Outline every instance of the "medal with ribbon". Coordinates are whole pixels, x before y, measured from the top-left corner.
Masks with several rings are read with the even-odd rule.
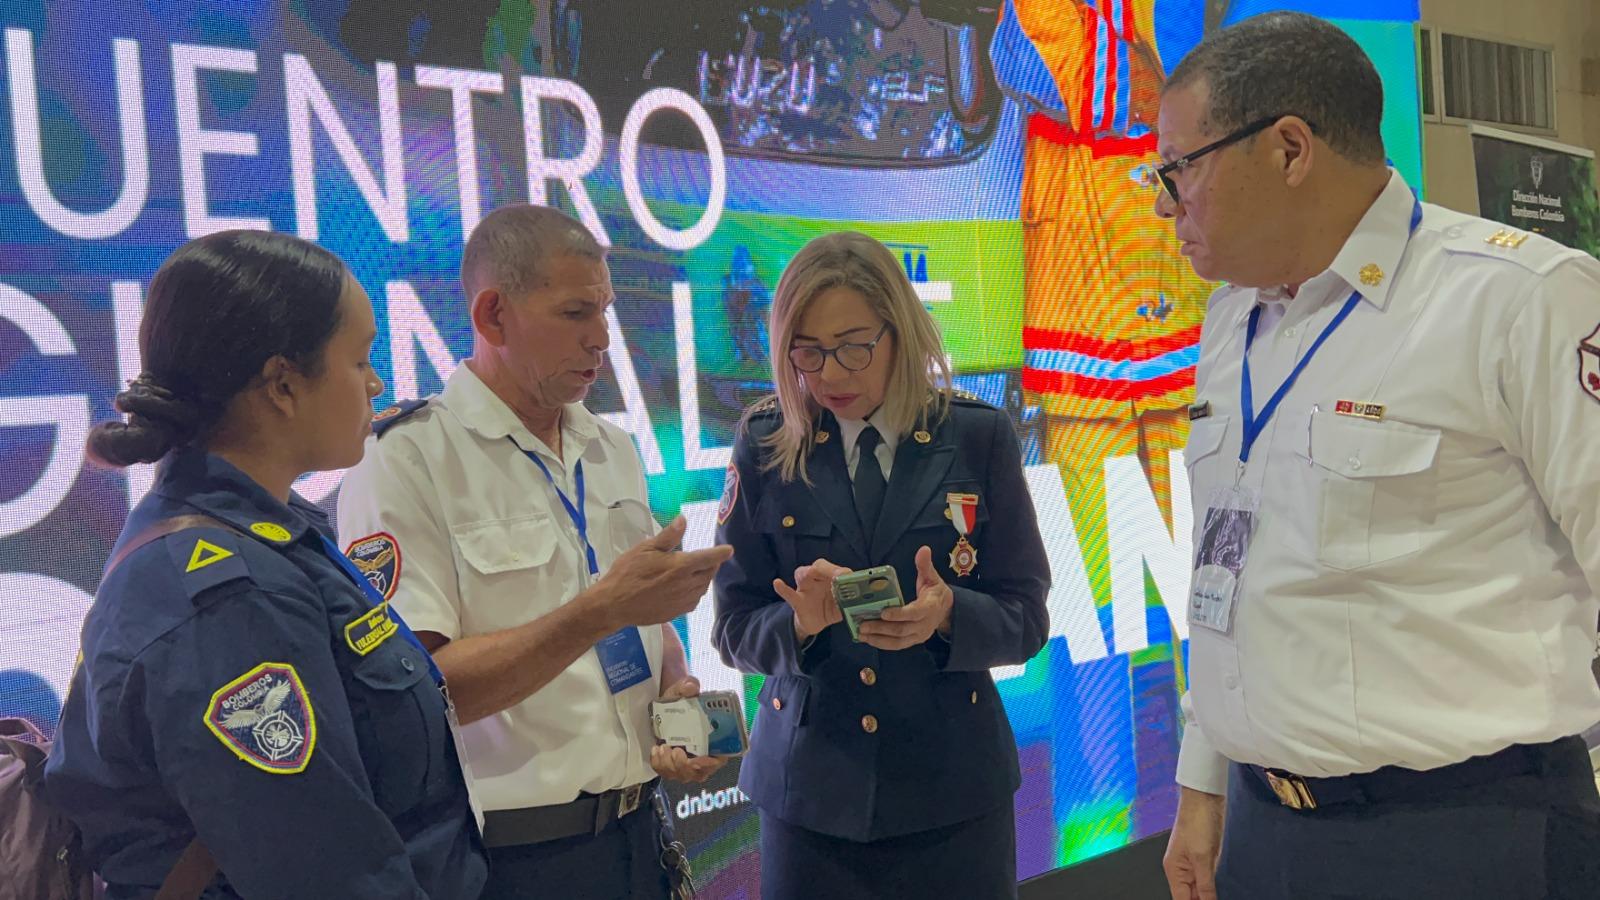
[[[967,538],[975,526],[979,495],[970,493],[947,493],[950,520],[960,537],[949,555],[949,565],[958,577],[966,577],[974,571],[977,564],[977,551]]]

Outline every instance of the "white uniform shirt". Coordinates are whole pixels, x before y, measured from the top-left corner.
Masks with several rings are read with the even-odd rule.
[[[548,479],[523,451],[537,452],[566,496],[576,502],[575,463],[583,461],[588,532],[602,572],[625,550],[656,530],[635,445],[626,433],[577,404],[566,406],[559,459],[465,364],[452,373],[444,391],[427,406],[367,443],[365,459],[347,474],[339,495],[337,521],[343,547],[378,532],[390,534],[400,549],[394,604],[414,631],[435,631],[453,640],[521,626],[559,608],[591,583],[578,533]],[[589,650],[549,684],[512,708],[462,728],[477,795],[487,810],[558,804],[574,800],[580,791],[599,792],[653,779],[647,748],[653,743],[648,704],[658,696],[662,653],[661,628],[640,628],[653,678],[612,696],[595,650]]]
[[[1577,734],[1600,719],[1600,691],[1591,672],[1600,600],[1600,394],[1600,357],[1579,348],[1600,327],[1600,261],[1535,235],[1515,248],[1489,242],[1501,226],[1430,205],[1408,244],[1413,198],[1400,176],[1395,175],[1327,271],[1303,285],[1297,295],[1225,286],[1211,298],[1197,371],[1197,395],[1211,413],[1193,422],[1186,456],[1192,488],[1196,548],[1212,493],[1236,480],[1242,435],[1240,382],[1248,316],[1255,304],[1285,302],[1282,318],[1259,331],[1250,354],[1256,415],[1355,288],[1364,298],[1307,367],[1255,444],[1240,483],[1260,496],[1259,517],[1228,634],[1192,626],[1186,723],[1177,780],[1192,789],[1223,793],[1227,758],[1315,777],[1353,774],[1391,765],[1427,770],[1506,747]],[[1342,400],[1383,404],[1381,422],[1337,412]]]
[[[860,457],[857,445],[859,437],[869,424],[878,430],[881,439],[874,451],[886,483],[890,476],[894,458],[900,437],[884,424],[884,414],[881,409],[865,420],[853,419],[838,419],[848,473],[853,482]]]

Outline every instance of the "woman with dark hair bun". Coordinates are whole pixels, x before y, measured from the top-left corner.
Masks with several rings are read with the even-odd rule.
[[[82,651],[43,784],[47,797],[81,827],[87,859],[109,884],[111,898],[258,898],[475,898],[487,874],[475,816],[452,738],[453,720],[437,669],[376,586],[333,545],[326,517],[291,488],[304,472],[347,468],[361,459],[374,397],[384,389],[367,359],[377,330],[369,298],[339,259],[312,244],[282,234],[230,231],[193,240],[173,253],[152,280],[139,338],[144,370],[115,400],[127,420],[100,424],[89,435],[89,453],[104,465],[160,462],[156,485],[133,510],[113,551],[82,633]],[[375,574],[399,568],[397,559],[362,561]]]

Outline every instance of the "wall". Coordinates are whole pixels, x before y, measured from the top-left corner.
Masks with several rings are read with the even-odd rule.
[[[1422,24],[1440,31],[1554,48],[1557,134],[1538,134],[1566,144],[1600,150],[1600,4],[1593,0],[1421,0]],[[1425,187],[1429,201],[1475,214],[1478,208],[1473,153],[1466,125],[1424,121]],[[1584,78],[1586,58],[1589,78]],[[1442,93],[1436,101],[1442,107]]]

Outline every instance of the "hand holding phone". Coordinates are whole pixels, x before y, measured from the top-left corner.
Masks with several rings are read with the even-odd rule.
[[[743,755],[748,748],[749,742],[739,695],[732,691],[711,691],[692,697],[669,701],[657,700],[652,703],[652,722],[656,737],[671,747],[681,747],[691,756],[731,757]]]
[[[839,575],[833,582],[833,596],[854,640],[861,643],[860,624],[881,618],[883,610],[905,605],[895,568],[886,565]]]

